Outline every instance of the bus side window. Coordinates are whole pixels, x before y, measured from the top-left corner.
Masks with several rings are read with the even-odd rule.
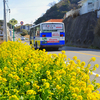
[[[39,37],[40,35],[40,31],[39,27],[37,27],[36,32],[36,36]]]
[[[35,37],[35,29],[33,29],[33,40]]]
[[[40,34],[39,30],[37,30],[36,35],[37,36],[41,35]]]

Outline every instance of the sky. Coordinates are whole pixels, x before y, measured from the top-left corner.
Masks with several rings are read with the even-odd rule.
[[[58,0],[6,0],[6,18],[8,23],[12,18],[13,18],[17,20],[18,22],[17,26],[18,25],[20,25],[20,22],[23,21],[25,25],[26,24],[33,24],[35,21],[36,20],[40,17],[45,13],[46,13],[46,11],[50,8],[49,4],[53,2],[57,3],[60,1]],[[3,0],[0,0],[0,20],[3,20],[4,18],[4,7]],[[8,9],[10,9],[11,12],[9,13]]]

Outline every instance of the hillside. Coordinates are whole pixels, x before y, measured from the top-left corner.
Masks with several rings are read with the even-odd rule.
[[[46,11],[46,12],[43,16],[39,18],[33,23],[38,24],[40,24],[38,23],[44,22],[50,19],[61,19],[65,16],[64,15],[66,12],[71,10],[72,9],[78,8],[78,6],[77,2],[81,0],[60,0],[60,2],[56,4]]]

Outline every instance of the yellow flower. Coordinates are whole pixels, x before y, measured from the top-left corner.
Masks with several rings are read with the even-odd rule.
[[[72,60],[71,60],[68,62],[72,65],[75,65],[75,62]]]
[[[2,72],[1,68],[0,70],[0,74]]]
[[[44,83],[45,88],[49,88],[50,86],[51,85],[47,82]]]
[[[91,64],[88,64],[87,67],[90,68]]]
[[[99,74],[96,74],[96,77],[99,77]]]
[[[98,89],[97,91],[96,89],[96,93],[99,93]]]
[[[61,88],[58,84],[56,87],[58,90],[61,89]]]
[[[46,82],[46,79],[42,79],[43,82]]]
[[[46,71],[46,74],[49,75],[50,75],[50,71]]]
[[[52,100],[52,97],[49,96],[49,100]],[[52,95],[52,94],[51,93],[51,95]]]
[[[52,54],[53,57],[57,57],[57,54]]]
[[[23,99],[27,99],[34,100],[39,98],[43,99],[42,97],[46,97],[44,99],[49,100],[51,100],[55,98],[60,100],[61,99],[66,100],[70,99],[75,100],[85,100],[83,99],[90,100],[98,100],[100,99],[100,95],[98,90],[96,89],[100,88],[100,83],[96,83],[95,80],[91,81],[90,78],[90,74],[92,74],[92,71],[99,67],[98,63],[97,65],[96,63],[92,68],[90,62],[96,60],[96,58],[92,57],[88,65],[86,67],[84,60],[82,63],[75,55],[72,60],[70,58],[66,59],[68,57],[64,54],[67,52],[63,51],[57,55],[58,54],[49,54],[44,50],[37,50],[33,49],[25,43],[26,44],[19,42],[14,41],[16,42],[9,41],[11,42],[5,42],[1,45],[0,46],[0,92],[0,99],[15,100]],[[97,74],[94,78],[99,77],[99,74]],[[65,95],[68,91],[71,94]],[[36,41],[32,41],[33,44]],[[42,92],[43,95],[44,96],[40,95]],[[36,94],[40,94],[39,95],[36,95]]]
[[[82,81],[80,83],[79,81],[79,86],[84,87],[82,88],[86,88],[86,82]]]
[[[61,50],[62,54],[65,54],[65,51],[62,50],[62,52]]]
[[[33,85],[33,89],[35,86],[38,90],[40,87],[35,83]]]
[[[90,75],[94,74],[92,73],[94,72],[90,72]]]
[[[72,76],[76,76],[76,73],[74,72],[71,73]]]
[[[8,80],[6,78],[2,78],[2,81],[5,82]]]
[[[93,71],[96,71],[96,69],[97,68],[93,67]]]
[[[76,92],[75,94],[74,92],[72,95],[72,98],[76,98],[77,96]]]
[[[78,59],[77,62],[78,63],[82,62]]]
[[[77,56],[75,56],[74,55],[73,60],[77,60]]]
[[[81,63],[82,66],[85,66],[85,62],[83,60]]]
[[[92,57],[91,60],[94,61],[97,59],[94,57]]]
[[[91,93],[91,91],[92,93],[91,88],[86,88],[84,92],[85,93]]]
[[[52,80],[52,76],[50,75],[46,77],[49,79]]]
[[[65,88],[65,84],[63,84],[62,87]]]
[[[9,100],[19,100],[19,98],[15,95],[13,95],[9,97]]]
[[[100,83],[96,83],[97,87],[100,88]]]
[[[43,53],[44,52],[47,50],[43,49]]]
[[[83,97],[80,95],[78,95],[77,98],[77,100],[83,100]]]
[[[15,75],[12,77],[18,81],[20,79],[19,76]]]
[[[71,82],[72,85],[75,85],[75,82]]]
[[[87,100],[97,100],[95,96],[91,93],[87,94]]]
[[[72,59],[68,58],[68,62],[69,61]]]
[[[86,86],[92,90],[90,91],[94,90],[94,87],[91,83],[90,85]]]
[[[61,92],[64,92],[64,89],[61,89]]]
[[[26,86],[30,85],[30,82],[26,82],[25,84]]]
[[[95,64],[96,68],[98,68],[100,66],[97,64]]]
[[[79,94],[77,93],[79,93],[79,88],[77,87],[75,87],[75,93]]]
[[[26,67],[24,69],[26,72],[30,70],[28,69],[30,68]]]
[[[4,67],[4,70],[8,70],[8,67]]]
[[[26,94],[31,95],[35,95],[37,93],[33,90],[27,90]]]

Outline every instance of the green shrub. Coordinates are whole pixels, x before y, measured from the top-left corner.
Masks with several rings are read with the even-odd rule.
[[[23,36],[28,35],[28,31],[24,29],[22,29],[22,31],[21,35]]]

